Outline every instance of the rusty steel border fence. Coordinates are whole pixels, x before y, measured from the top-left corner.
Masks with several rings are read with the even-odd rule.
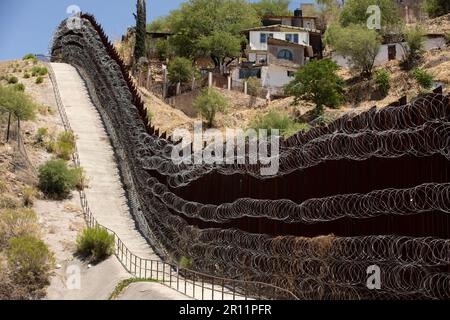
[[[100,224],[99,224],[90,208],[84,188],[80,188],[79,192],[82,210],[88,227],[99,227],[104,229],[114,236],[115,246],[115,255],[124,268],[133,276],[140,279],[149,279],[156,280],[162,284],[194,299],[211,300],[230,300],[267,299],[267,297],[284,297],[288,296],[292,299],[298,300],[297,296],[288,290],[267,283],[234,279],[229,279],[210,275],[195,271],[162,261],[148,259],[144,259],[132,253],[125,244],[114,231]],[[59,91],[55,75],[51,63],[47,63],[50,80],[51,80],[59,113],[66,131],[73,133]],[[76,146],[72,156],[72,160],[76,168],[81,166],[78,150]]]

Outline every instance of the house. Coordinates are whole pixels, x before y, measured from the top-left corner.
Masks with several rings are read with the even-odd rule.
[[[395,35],[391,36],[387,35],[383,37],[383,41],[374,62],[374,66],[381,66],[392,60],[396,60],[400,61],[404,59],[405,55],[405,51],[404,46],[405,46],[404,35]],[[424,51],[430,51],[436,49],[442,49],[446,44],[446,39],[444,34],[440,34],[426,33],[424,41]],[[338,65],[348,68],[350,65],[348,58],[338,54],[336,52],[332,52],[332,59],[337,62]]]
[[[311,58],[318,57],[318,51],[314,52],[314,48],[310,44],[312,34],[320,36],[320,31],[301,27],[277,24],[277,25],[264,26],[250,29],[244,31],[248,39],[248,45],[245,51],[245,57],[231,75],[234,82],[240,83],[249,77],[256,77],[260,79],[262,86],[274,92],[280,92],[284,86],[293,79],[294,72]]]

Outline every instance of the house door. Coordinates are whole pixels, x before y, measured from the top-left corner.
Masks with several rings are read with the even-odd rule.
[[[396,46],[395,44],[393,45],[388,45],[388,59],[389,61],[397,59],[396,58],[397,54],[396,50]]]

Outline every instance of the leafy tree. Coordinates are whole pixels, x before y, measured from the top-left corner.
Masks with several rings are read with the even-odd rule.
[[[235,36],[230,33],[222,31],[214,31],[211,35],[207,36],[202,36],[197,42],[197,48],[205,54],[209,54],[213,60],[216,66],[220,66],[221,73],[223,72],[223,68],[225,64],[225,60],[231,57],[231,61],[239,56],[241,49],[241,43],[245,40],[241,37]]]
[[[256,12],[260,17],[267,16],[286,16],[291,15],[291,11],[289,10],[290,0],[261,0],[251,4]]]
[[[226,111],[229,105],[226,97],[217,90],[213,88],[205,88],[201,93],[194,101],[194,107],[206,120],[209,127],[213,127],[215,117],[217,113],[221,112],[222,113]]]
[[[345,27],[349,26],[353,24],[359,24],[366,25],[368,17],[371,15],[367,13],[368,7],[372,5],[378,5],[380,9],[381,15],[381,26],[382,30],[390,29],[391,27],[402,23],[401,16],[399,11],[399,7],[395,1],[389,0],[346,0],[340,16],[340,21],[341,25]]]
[[[147,25],[147,31],[150,32],[169,32],[170,30],[169,22],[167,17],[157,17],[157,18]]]
[[[35,117],[35,111],[37,108],[37,106],[31,99],[28,95],[21,91],[17,90],[13,87],[4,87],[0,86],[0,106],[5,108],[12,112],[18,118],[24,121],[29,120],[33,120]]]
[[[429,16],[432,18],[444,15],[450,12],[450,1],[446,0],[426,0],[425,3],[425,8]]]
[[[136,62],[142,57],[144,57],[146,53],[146,0],[137,0],[137,13],[134,15],[136,20],[136,33],[134,53],[134,57]]]
[[[300,100],[308,100],[314,102],[316,105],[316,115],[322,115],[324,106],[335,108],[338,107],[342,100],[343,86],[343,81],[335,72],[340,68],[335,62],[329,59],[324,59],[322,60],[314,60],[302,67],[296,72],[295,77],[285,88],[286,94],[295,96],[294,103],[298,104]]]
[[[166,18],[170,31],[175,34],[169,39],[174,48],[177,55],[193,58],[197,58],[199,51],[197,47],[199,38],[211,36],[216,31],[226,32],[239,38],[242,30],[248,29],[260,25],[261,22],[256,12],[251,5],[245,0],[189,0],[181,5],[181,9],[172,11],[170,15]]]
[[[334,24],[328,28],[325,37],[326,43],[331,46],[333,50],[349,59],[351,66],[360,72],[362,76],[370,77],[372,72],[376,57],[379,51],[381,44],[378,34],[374,30],[370,30],[361,25],[351,25],[347,27],[342,27],[336,24]]]
[[[405,42],[402,46],[404,50],[404,55],[403,67],[408,70],[414,67],[420,60],[422,56],[424,51],[425,33],[420,27],[416,27],[416,28],[408,30],[405,34]]]
[[[192,63],[189,59],[182,57],[177,57],[169,63],[168,69],[170,82],[179,83],[183,83],[187,82],[193,78],[194,72],[193,68]]]

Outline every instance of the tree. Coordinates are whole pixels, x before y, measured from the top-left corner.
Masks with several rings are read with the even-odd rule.
[[[402,23],[399,7],[395,1],[389,0],[346,0],[339,19],[342,26],[346,27],[355,24],[366,25],[370,15],[366,10],[372,5],[379,5],[381,16],[381,26],[382,30],[388,30],[394,26]]]
[[[425,3],[425,8],[429,16],[432,18],[444,15],[450,12],[450,1],[446,0],[426,0]]]
[[[211,35],[207,36],[202,36],[197,42],[196,46],[204,55],[209,54],[213,60],[216,66],[220,67],[221,72],[223,72],[226,58],[230,58],[230,62],[239,56],[241,49],[241,43],[245,40],[241,37],[235,36],[230,33],[222,31],[214,31]]]
[[[189,59],[182,57],[177,57],[169,63],[168,69],[170,82],[178,83],[184,83],[192,79],[194,72],[193,68],[192,63]]]
[[[137,13],[134,15],[136,20],[136,34],[135,41],[134,56],[136,63],[141,57],[145,57],[146,53],[146,0],[137,0]]]
[[[176,55],[193,58],[197,58],[198,54],[203,52],[198,50],[197,44],[200,38],[210,36],[218,31],[225,32],[237,37],[241,37],[241,31],[247,29],[260,25],[261,21],[252,6],[246,0],[189,0],[181,5],[180,9],[172,11],[166,19],[171,32],[175,34],[170,39],[171,45],[174,47]]]
[[[217,113],[221,112],[221,113],[225,112],[229,105],[226,97],[221,94],[217,89],[211,88],[205,88],[201,93],[194,101],[194,107],[206,120],[209,127],[213,127],[215,117]]]
[[[28,95],[21,91],[16,90],[14,87],[4,87],[0,86],[0,107],[3,107],[14,114],[16,118],[18,118],[23,121],[29,120],[33,120],[35,117],[35,111],[37,108],[37,106]]]
[[[338,107],[342,100],[343,86],[343,81],[335,72],[340,68],[335,62],[329,59],[325,59],[321,60],[314,60],[302,67],[295,73],[295,77],[285,88],[285,94],[295,96],[294,103],[298,104],[300,100],[308,100],[313,102],[317,105],[315,111],[317,116],[323,115],[323,107],[326,106],[334,108]]]
[[[365,26],[359,25],[351,25],[347,27],[342,27],[336,24],[332,24],[328,29],[325,36],[325,42],[329,45],[338,53],[348,58],[351,66],[360,72],[363,76],[367,77],[371,76],[376,57],[382,44],[376,31],[367,29]]]
[[[157,18],[147,25],[147,31],[150,32],[169,32],[170,30],[169,22],[168,17],[157,17]]]
[[[256,12],[260,17],[267,16],[286,16],[291,15],[291,11],[289,10],[290,0],[261,0],[251,4]]]
[[[419,26],[409,30],[405,34],[405,43],[402,45],[404,53],[403,67],[408,70],[412,69],[421,59],[424,51],[425,33]]]

